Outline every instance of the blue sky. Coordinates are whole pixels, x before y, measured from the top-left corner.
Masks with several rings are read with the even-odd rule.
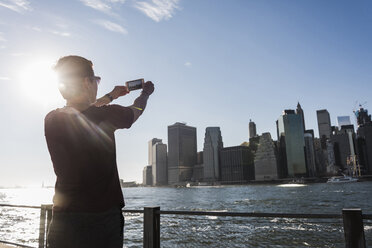
[[[154,137],[161,138],[167,143],[167,126],[177,121],[184,121],[198,129],[198,150],[202,150],[205,127],[220,125],[225,146],[238,145],[247,140],[249,118],[256,122],[259,133],[270,132],[276,140],[275,121],[284,109],[295,108],[298,100],[302,104],[305,114],[307,128],[317,130],[316,109],[329,109],[333,124],[337,125],[337,116],[351,115],[357,102],[366,103],[365,108],[371,106],[372,58],[372,1],[315,1],[258,0],[254,1],[176,0],[0,0],[0,113],[2,117],[0,143],[0,186],[29,185],[54,184],[54,175],[43,135],[43,121],[45,114],[51,110],[64,105],[63,99],[59,96],[50,67],[61,56],[75,54],[83,56],[93,61],[96,74],[102,77],[98,95],[104,95],[115,86],[129,80],[142,77],[155,83],[156,91],[151,97],[145,112],[131,130],[121,130],[116,133],[119,172],[122,179],[141,181],[142,169],[147,163],[147,141]],[[133,92],[114,103],[130,105],[139,92]]]

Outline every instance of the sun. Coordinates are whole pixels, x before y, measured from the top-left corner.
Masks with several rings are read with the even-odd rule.
[[[53,69],[53,65],[55,64],[55,60],[51,59],[40,58],[29,63],[25,65],[24,69],[20,71],[19,78],[20,82],[20,86],[24,96],[28,97],[31,101],[45,105],[53,105],[62,101],[62,97],[60,95],[58,91],[57,84],[57,76]]]

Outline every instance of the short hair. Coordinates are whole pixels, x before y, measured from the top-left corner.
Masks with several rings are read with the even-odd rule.
[[[81,88],[82,90],[81,83],[83,78],[88,77],[94,76],[93,63],[89,60],[80,56],[72,55],[62,57],[58,60],[56,66],[55,64],[54,69],[58,75],[59,83],[59,89],[62,95],[66,100],[73,98],[77,96],[81,93]]]

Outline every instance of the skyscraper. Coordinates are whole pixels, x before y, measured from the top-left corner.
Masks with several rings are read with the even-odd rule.
[[[261,181],[262,180],[273,180],[279,178],[278,174],[276,149],[273,141],[271,137],[270,133],[263,133],[260,137],[259,142],[255,156],[254,160],[255,174],[255,180]]]
[[[302,120],[303,125],[303,129],[305,132],[305,123],[304,112],[299,102],[298,101],[296,112],[296,114],[300,115]]]
[[[337,117],[338,123],[338,128],[341,129],[342,127],[343,126],[352,125],[351,123],[350,116],[339,116]]]
[[[241,183],[246,182],[250,180],[254,180],[255,175],[254,172],[254,155],[250,148],[246,146],[237,146],[231,147],[222,148],[220,152],[221,160],[221,181],[229,183]]]
[[[188,126],[186,124],[177,122],[175,124],[168,126],[168,184],[177,184],[185,182],[191,180],[192,176],[192,172],[193,168],[197,161],[197,149],[196,128]]]
[[[280,142],[281,150],[284,154],[282,154],[283,158],[281,161],[282,172],[283,170],[282,176],[294,177],[299,176],[306,176],[307,174],[304,149],[305,147],[303,125],[303,121],[301,115],[296,114],[294,110],[285,110],[282,116],[279,117],[277,124],[278,141]]]
[[[352,125],[345,125],[343,126],[342,126],[341,130],[337,131],[331,136],[331,140],[333,144],[334,148],[334,152],[336,165],[346,172],[348,170],[348,166],[347,162],[349,156],[355,156],[355,135],[354,126]]]
[[[313,177],[317,176],[316,163],[315,154],[314,135],[314,131],[312,130],[306,130],[304,135],[305,145],[305,156],[308,173],[309,177]]]
[[[368,114],[368,110],[364,109],[365,108],[360,107],[360,109],[355,112],[357,118],[358,126],[357,134],[358,148],[359,163],[363,169],[364,174],[372,175],[372,126],[371,115]]]
[[[331,124],[330,115],[328,111],[324,109],[325,110],[319,110],[317,111],[317,115],[319,134],[319,138],[326,137],[324,138],[329,139],[331,135],[332,131]]]
[[[150,165],[146,166],[145,166],[143,170],[143,185],[151,186],[152,184],[152,166]]]
[[[157,143],[158,142],[162,142],[162,140],[160,139],[155,138],[151,139],[148,143],[148,164],[151,165],[152,165],[152,160],[153,162],[152,156],[153,148],[152,150],[153,145]]]
[[[329,139],[330,139],[332,131],[330,116],[330,115],[328,111],[324,109],[325,110],[318,110],[317,112],[317,116],[319,133],[319,137],[321,141],[322,149],[326,149],[326,140]]]
[[[256,128],[256,124],[250,120],[249,125],[249,138],[253,138],[253,137],[257,136]]]
[[[205,134],[203,154],[204,174],[204,181],[216,181],[220,179],[220,156],[219,158],[220,151],[223,147],[221,132],[219,127],[207,127]]]
[[[162,185],[167,185],[168,181],[167,174],[168,174],[167,167],[167,145],[162,143],[161,141],[156,143],[152,146],[152,170],[153,182],[152,180],[153,185],[157,186]]]

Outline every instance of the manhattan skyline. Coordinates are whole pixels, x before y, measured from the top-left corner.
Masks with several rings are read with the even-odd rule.
[[[276,140],[276,121],[284,109],[295,109],[298,101],[304,110],[307,129],[313,129],[318,137],[316,110],[327,109],[331,116],[332,125],[337,125],[337,116],[350,116],[354,125],[355,119],[352,112],[357,103],[365,103],[365,109],[371,109],[370,99],[372,72],[372,36],[371,23],[372,3],[368,1],[313,1],[309,2],[289,1],[201,1],[156,0],[151,1],[119,0],[31,1],[0,0],[0,113],[3,117],[0,125],[1,131],[0,186],[29,185],[54,184],[54,174],[48,153],[43,132],[43,117],[51,110],[65,105],[58,92],[50,68],[61,56],[75,54],[83,56],[93,61],[96,74],[103,78],[97,96],[110,92],[114,86],[136,78],[154,81],[156,89],[141,120],[130,129],[116,132],[119,175],[126,181],[141,181],[142,168],[147,165],[147,141],[154,137],[167,140],[167,126],[179,121],[184,121],[197,128],[198,151],[202,150],[205,128],[209,126],[220,126],[225,147],[238,145],[248,140],[248,124],[250,119],[256,123],[258,134],[269,131]],[[114,103],[129,105],[140,92],[134,92]]]

